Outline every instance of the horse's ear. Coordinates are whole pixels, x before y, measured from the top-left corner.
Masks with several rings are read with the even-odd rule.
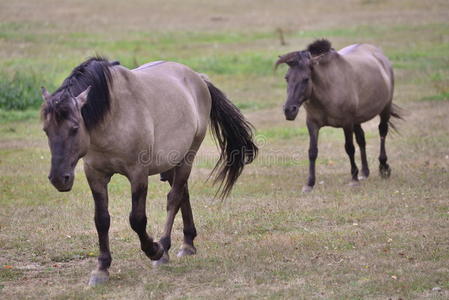
[[[297,57],[299,52],[295,51],[296,52],[291,52],[281,56],[279,56],[279,58],[275,64],[274,70],[276,70],[278,66],[279,65],[285,63],[290,66],[292,66],[298,63],[297,61]]]
[[[50,95],[46,89],[46,88],[42,86],[41,89],[42,97],[44,101],[48,101],[50,97]]]
[[[80,107],[82,107],[87,101],[89,92],[91,88],[91,86],[88,86],[86,89],[75,98]]]

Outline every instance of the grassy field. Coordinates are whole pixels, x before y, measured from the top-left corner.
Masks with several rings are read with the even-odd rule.
[[[0,1],[0,95],[33,99],[27,110],[0,110],[0,299],[40,298],[169,299],[263,298],[278,299],[449,299],[449,1],[396,0],[286,1],[207,1],[203,0],[53,1]],[[50,155],[39,119],[39,86],[44,83],[51,90],[57,87],[73,68],[87,57],[100,53],[131,68],[152,60],[175,60],[207,74],[243,111],[256,128],[261,151],[259,159],[245,170],[230,198],[225,201],[214,200],[215,187],[205,181],[217,158],[216,149],[209,136],[203,144],[190,181],[191,201],[199,235],[196,240],[198,255],[177,260],[175,253],[182,241],[182,223],[179,216],[174,227],[172,259],[169,265],[155,269],[141,251],[137,237],[128,224],[128,214],[131,206],[129,184],[124,177],[114,176],[109,187],[112,224],[110,232],[113,259],[110,283],[96,288],[85,287],[90,273],[96,265],[97,237],[93,221],[93,202],[80,164],[77,168],[75,185],[71,193],[58,193],[48,182]],[[278,55],[305,48],[314,38],[329,38],[336,49],[357,42],[369,42],[381,46],[394,64],[396,76],[395,102],[405,109],[405,121],[396,123],[400,133],[387,136],[387,147],[392,173],[390,180],[382,180],[377,173],[379,141],[376,119],[365,124],[368,158],[373,175],[358,187],[349,187],[350,167],[345,151],[342,130],[326,128],[320,134],[316,189],[310,194],[301,194],[301,188],[307,177],[307,154],[308,140],[303,109],[295,122],[285,122],[281,109],[285,97],[284,66],[274,74],[272,67]],[[148,204],[149,232],[159,239],[165,218],[165,204],[168,185],[150,177]],[[283,32],[287,45],[280,45],[279,30]]]

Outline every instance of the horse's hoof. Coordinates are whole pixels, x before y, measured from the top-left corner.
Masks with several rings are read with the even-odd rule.
[[[109,279],[109,273],[106,269],[106,271],[98,270],[96,270],[91,273],[91,276],[88,283],[89,286],[96,286],[104,283],[108,281]]]
[[[169,263],[169,256],[167,252],[164,252],[161,258],[152,262],[153,266],[156,267],[163,265],[165,265]]]
[[[364,180],[368,179],[369,175],[369,170],[362,170],[360,175],[358,177],[359,180]]]
[[[387,165],[385,166],[380,166],[379,169],[380,176],[385,179],[390,177],[391,173],[391,170],[389,166]]]
[[[348,183],[348,186],[353,187],[360,186],[360,182],[357,180],[352,180],[352,181]]]
[[[307,186],[303,186],[302,191],[304,193],[308,193],[312,191],[313,189],[313,187],[311,186],[305,185]]]
[[[162,245],[158,242],[154,243],[158,248],[155,254],[151,255],[146,254],[150,259],[154,261],[158,261],[163,255],[164,253],[164,249]]]
[[[184,244],[181,248],[177,254],[177,257],[181,257],[195,255],[196,253],[196,248],[194,246],[190,245]]]
[[[369,169],[362,169],[361,174],[359,177],[359,179],[362,178],[362,179],[366,179],[368,178],[370,173]]]

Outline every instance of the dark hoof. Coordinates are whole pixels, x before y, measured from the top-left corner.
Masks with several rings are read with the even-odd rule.
[[[179,252],[177,253],[177,257],[181,257],[195,255],[196,253],[196,249],[195,247],[190,245],[184,244],[181,248]]]
[[[391,173],[391,170],[388,164],[384,165],[380,165],[379,169],[380,175],[381,177],[385,179],[390,177]]]
[[[364,180],[368,178],[370,173],[369,170],[363,170],[362,169],[361,174],[358,178],[360,180]]]
[[[91,276],[88,283],[89,286],[96,286],[104,283],[108,281],[109,279],[109,272],[107,271],[96,270],[91,273]]]
[[[158,242],[155,243],[153,243],[153,246],[158,248],[157,249],[156,252],[153,254],[152,255],[147,253],[146,254],[151,260],[156,261],[160,259],[163,255],[164,253],[164,249],[162,245]]]
[[[167,252],[164,252],[162,256],[159,260],[156,260],[152,262],[153,266],[156,267],[163,265],[165,265],[169,263],[169,256]]]

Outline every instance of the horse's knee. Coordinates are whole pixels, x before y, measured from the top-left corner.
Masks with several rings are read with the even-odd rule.
[[[110,225],[110,216],[108,212],[107,211],[104,211],[100,212],[96,212],[95,215],[94,219],[97,230],[100,233],[104,233],[108,232]]]
[[[308,153],[309,157],[310,158],[308,159],[313,161],[317,159],[318,153],[318,149],[316,148],[310,148]]]
[[[130,213],[129,219],[131,227],[136,233],[142,232],[146,230],[147,221],[147,217],[144,215],[139,215],[132,212]]]
[[[355,154],[355,148],[353,144],[354,143],[345,143],[345,149],[348,155],[352,155],[351,156]]]

